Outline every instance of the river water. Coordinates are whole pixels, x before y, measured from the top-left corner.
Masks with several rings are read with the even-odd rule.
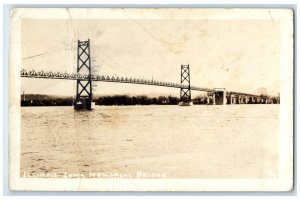
[[[273,178],[277,176],[278,162],[279,105],[228,105],[224,106],[196,105],[191,107],[169,106],[97,106],[90,112],[85,111],[75,112],[72,107],[22,107],[21,112],[21,176],[27,173],[36,174],[47,173],[51,174],[72,176],[72,173],[89,174],[93,176],[97,173],[101,175],[108,173],[114,173],[118,176],[138,176],[142,173],[145,177],[184,178]]]

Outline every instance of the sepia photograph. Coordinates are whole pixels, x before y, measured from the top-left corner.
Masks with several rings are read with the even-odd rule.
[[[10,10],[9,99],[9,185],[11,190],[40,191],[289,191],[293,189],[293,77],[294,50],[293,9],[260,9],[148,8],[16,8]]]

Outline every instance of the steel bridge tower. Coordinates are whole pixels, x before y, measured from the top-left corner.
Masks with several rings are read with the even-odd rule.
[[[76,92],[76,96],[74,102],[74,109],[77,110],[91,110],[92,94],[91,68],[90,49],[90,40],[86,41],[79,41],[78,39],[77,52],[77,73],[86,74],[88,74],[88,80],[77,80]]]
[[[181,85],[188,85],[188,88],[180,88],[180,101],[184,102],[182,103],[187,103],[191,102],[191,97],[190,80],[190,72],[189,65],[181,65]]]

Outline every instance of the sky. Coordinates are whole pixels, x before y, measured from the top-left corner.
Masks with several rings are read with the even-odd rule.
[[[251,93],[256,93],[259,88],[266,88],[269,94],[277,95],[279,91],[280,65],[280,24],[275,20],[214,20],[180,19],[138,19],[125,14],[124,18],[116,19],[22,19],[21,29],[22,68],[29,70],[33,69],[37,70],[67,72],[72,73],[76,71],[76,40],[91,40],[91,52],[93,72],[97,74],[114,75],[129,77],[145,78],[178,83],[180,82],[180,70],[181,64],[189,64],[191,73],[191,85],[209,88],[225,88],[229,91],[235,91]],[[94,95],[121,94],[141,94],[152,95],[161,94],[179,96],[179,89],[115,83],[93,82]],[[75,95],[75,81],[63,80],[32,79],[22,78],[22,91],[28,94]],[[201,93],[191,91],[193,96]]]

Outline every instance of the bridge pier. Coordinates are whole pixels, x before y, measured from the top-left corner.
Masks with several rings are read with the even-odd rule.
[[[257,97],[257,102],[258,104],[262,103],[262,99],[259,97]]]
[[[247,95],[233,94],[229,92],[227,99],[228,100],[228,104],[247,104],[253,102],[253,97],[250,97]]]
[[[213,93],[209,92],[206,94],[208,95],[207,102],[208,105],[214,105],[214,98]]]
[[[259,102],[259,98],[258,97],[254,97],[255,104],[258,104]]]
[[[214,105],[226,105],[227,100],[226,97],[226,92],[225,88],[214,88],[213,97],[214,101]]]
[[[241,96],[241,104],[247,104],[247,96]]]
[[[238,96],[231,94],[230,97],[231,99],[230,104],[238,104]]]
[[[247,104],[248,100],[248,97],[243,95],[242,97],[241,95],[241,104]]]

